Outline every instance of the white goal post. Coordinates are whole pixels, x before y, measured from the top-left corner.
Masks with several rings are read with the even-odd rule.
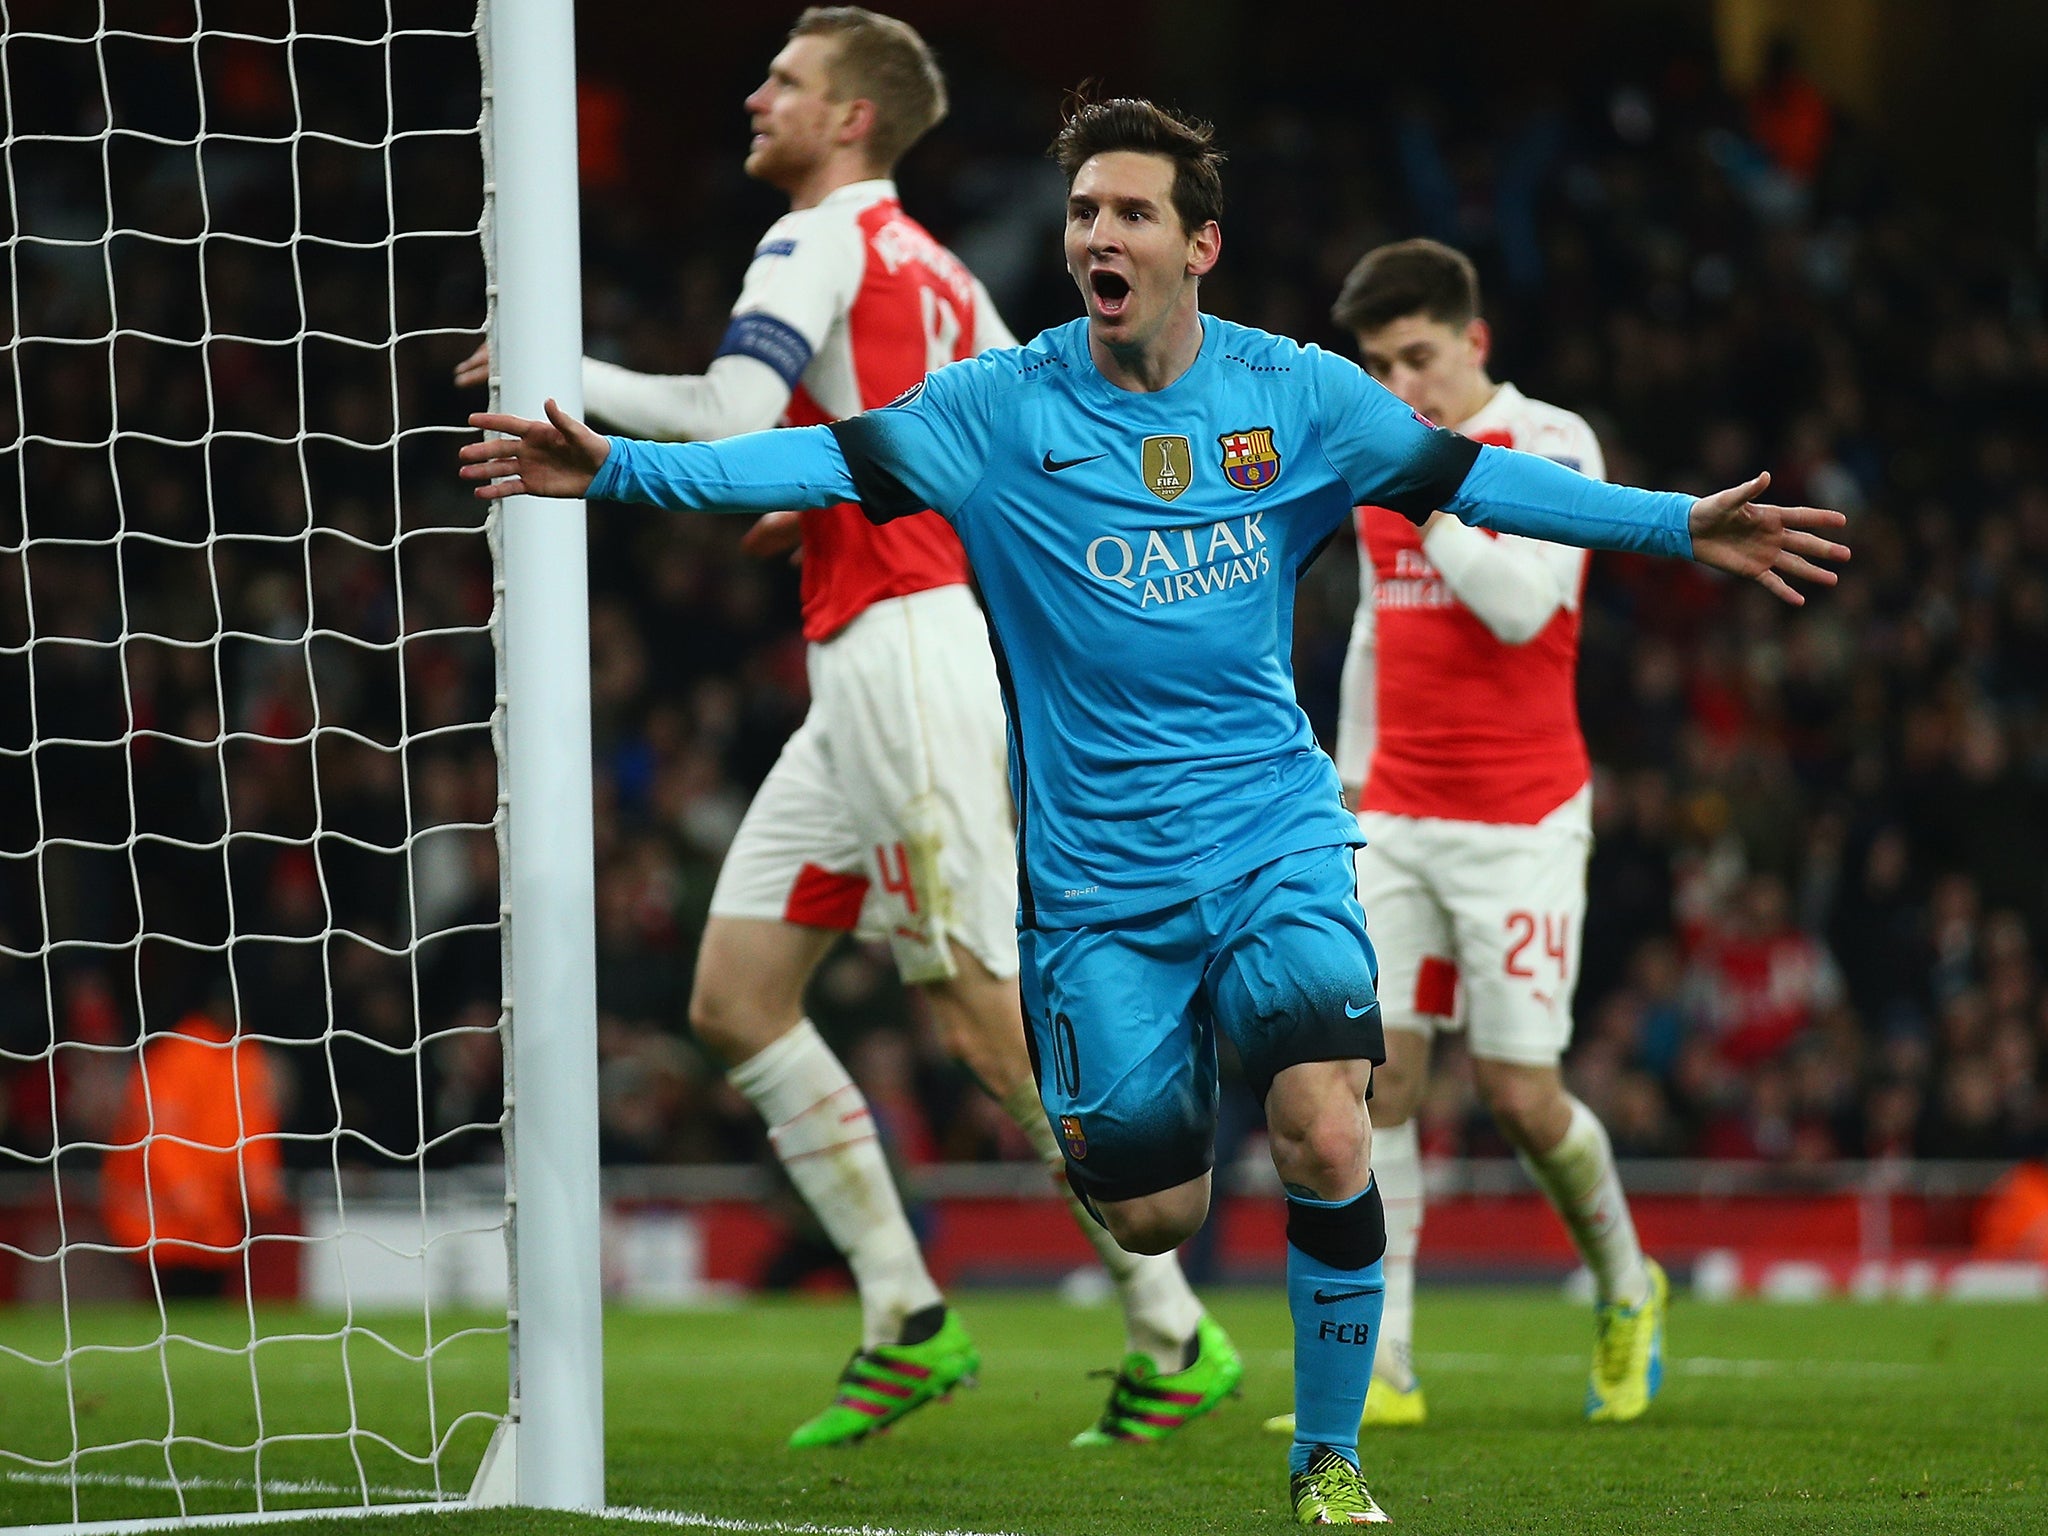
[[[574,0],[0,0],[7,339],[0,393],[0,1533],[122,1530],[501,1505],[597,1510],[605,1504],[586,514],[580,502],[472,502],[453,474],[466,427],[441,371],[486,328],[495,362],[490,407],[537,417],[547,396],[581,413]],[[211,1235],[171,1183],[174,1166],[226,1181]],[[467,157],[471,177],[452,212],[448,168]],[[455,1163],[502,1140],[503,1168]],[[464,991],[441,979],[462,943]]]
[[[530,504],[523,496],[502,503],[508,765],[512,804],[530,809],[510,816],[508,922],[511,1115],[510,1189],[516,1190],[512,1343],[517,1503],[595,1509],[604,1503],[591,763],[585,512],[582,502]],[[577,200],[573,0],[487,0],[485,249],[494,253],[491,331],[499,408],[537,417],[551,393],[573,414],[581,415],[581,281]]]

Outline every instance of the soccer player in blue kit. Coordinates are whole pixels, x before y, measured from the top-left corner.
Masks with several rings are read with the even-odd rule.
[[[1290,654],[1295,579],[1361,502],[1571,544],[1695,558],[1800,602],[1786,575],[1831,585],[1840,513],[1753,503],[1767,476],[1703,499],[1602,484],[1542,458],[1474,443],[1428,424],[1346,359],[1200,313],[1197,288],[1220,257],[1221,158],[1208,129],[1138,100],[1077,105],[1052,146],[1070,184],[1064,253],[1087,313],[1020,348],[947,365],[889,406],[830,424],[685,445],[602,438],[548,402],[548,421],[480,413],[471,422],[498,436],[460,453],[479,495],[587,496],[676,508],[757,511],[859,500],[873,519],[937,509],[961,535],[988,610],[1005,694],[1018,845],[1024,1010],[1045,1110],[1064,1147],[1072,1184],[1127,1250],[1162,1253],[1194,1233],[1209,1207],[1218,1029],[1230,1035],[1266,1108],[1273,1159],[1287,1193],[1287,1293],[1294,1324],[1296,1432],[1290,1451],[1290,1498],[1303,1525],[1384,1522],[1358,1470],[1357,1434],[1382,1308],[1383,1211],[1370,1174],[1369,1074],[1384,1055],[1372,950],[1353,888],[1358,826],[1293,694]]]

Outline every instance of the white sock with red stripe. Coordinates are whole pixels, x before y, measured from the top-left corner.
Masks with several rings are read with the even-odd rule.
[[[1578,1250],[1595,1279],[1599,1300],[1635,1307],[1650,1295],[1648,1273],[1605,1128],[1588,1107],[1573,1097],[1571,1120],[1564,1136],[1554,1148],[1539,1156],[1524,1155],[1521,1161],[1563,1219]]]
[[[772,1145],[791,1179],[853,1271],[862,1306],[865,1349],[898,1341],[906,1317],[943,1300],[922,1259],[885,1158],[865,1098],[807,1018],[789,1032],[731,1071],[728,1078],[765,1118]]]
[[[1383,1262],[1385,1294],[1379,1343],[1375,1358],[1375,1373],[1405,1392],[1414,1385],[1413,1334],[1416,1257],[1425,1206],[1416,1123],[1412,1120],[1392,1128],[1373,1127],[1370,1162],[1384,1208],[1387,1245]]]
[[[1193,1338],[1203,1310],[1188,1284],[1174,1254],[1133,1255],[1120,1248],[1108,1231],[1086,1212],[1069,1185],[1063,1157],[1033,1085],[1026,1082],[1002,1100],[1004,1108],[1037,1150],[1076,1222],[1115,1282],[1125,1315],[1128,1350],[1149,1356],[1161,1372],[1170,1373],[1186,1367],[1186,1347]]]

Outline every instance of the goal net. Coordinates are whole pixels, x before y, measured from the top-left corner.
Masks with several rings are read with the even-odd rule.
[[[490,35],[473,0],[1,0],[9,385],[0,408],[0,1527],[225,1516],[513,1499],[523,1337],[516,1283],[512,994],[510,762],[503,531],[452,475],[471,399],[449,377],[492,320]]]

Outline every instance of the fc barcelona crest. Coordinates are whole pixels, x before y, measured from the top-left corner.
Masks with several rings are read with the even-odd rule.
[[[1224,433],[1218,438],[1222,451],[1221,466],[1228,482],[1237,489],[1249,492],[1263,489],[1277,479],[1281,468],[1281,457],[1273,445],[1271,426]]]
[[[1088,1145],[1079,1116],[1063,1115],[1060,1119],[1062,1135],[1069,1156],[1078,1161],[1086,1158]]]
[[[1171,502],[1185,492],[1192,479],[1192,459],[1189,439],[1182,435],[1155,435],[1144,438],[1141,447],[1141,470],[1146,488],[1162,500]]]

